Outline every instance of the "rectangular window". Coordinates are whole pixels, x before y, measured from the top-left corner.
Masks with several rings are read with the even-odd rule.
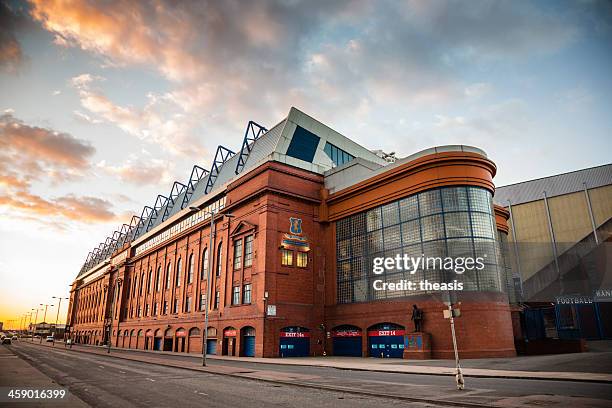
[[[150,305],[148,303],[145,307],[145,316],[149,316],[150,309]]]
[[[205,294],[201,294],[200,297],[199,306],[199,310],[201,311],[205,311],[206,303],[206,296]]]
[[[163,313],[164,315],[168,314],[168,301],[164,301],[163,304]]]
[[[281,264],[284,266],[292,266],[293,264],[293,251],[285,249],[281,249]]]
[[[208,257],[208,253],[207,249],[204,249],[202,259],[203,259],[202,263],[201,274],[201,280],[203,280],[207,279],[208,265],[209,260]]]
[[[213,308],[217,310],[220,302],[220,293],[221,292],[217,291],[215,293],[214,307]]]
[[[192,253],[189,258],[188,274],[187,279],[187,284],[191,284],[193,282],[194,272],[194,256]]]
[[[297,260],[297,266],[299,267],[306,268],[308,265],[308,253],[306,252],[298,252],[296,262]]]
[[[137,313],[137,317],[139,317],[139,319],[142,315],[142,306],[139,306],[138,309]]]
[[[233,305],[237,305],[240,304],[240,287],[238,286],[234,286],[233,289],[232,303]]]
[[[248,267],[252,266],[253,260],[253,235],[248,235],[245,239],[244,261],[244,267]]]
[[[216,276],[219,277],[221,276],[222,268],[222,255],[223,251],[222,247],[222,243],[220,243],[218,247],[217,256],[217,263]]]
[[[179,301],[178,299],[174,299],[173,308],[173,313],[178,313],[179,307]]]
[[[166,278],[165,289],[169,289],[171,285],[171,272],[172,274],[171,264],[168,264],[166,272]]]
[[[243,303],[246,304],[250,304],[251,302],[251,284],[245,284],[243,287]]]
[[[154,303],[153,306],[153,316],[157,316],[158,312],[158,303]]]
[[[240,269],[242,265],[242,239],[234,241],[234,256],[233,265],[234,269]]]
[[[192,299],[191,297],[187,297],[186,299],[185,306],[185,311],[186,313],[190,313],[191,311],[191,305]]]

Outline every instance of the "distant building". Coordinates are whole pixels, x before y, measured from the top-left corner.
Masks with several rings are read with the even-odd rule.
[[[496,188],[494,203],[506,208],[509,214],[509,229],[506,250],[514,275],[515,302],[531,305],[526,311],[527,335],[532,338],[550,337],[567,338],[612,339],[612,265],[609,261],[612,250],[612,164],[608,164]]]

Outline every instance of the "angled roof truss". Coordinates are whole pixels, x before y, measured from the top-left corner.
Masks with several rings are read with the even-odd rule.
[[[174,206],[180,195],[184,192],[187,187],[183,184],[177,181],[175,181],[173,185],[165,206],[161,221],[163,222],[167,219],[170,214],[170,212]]]
[[[254,143],[257,139],[267,131],[267,129],[253,121],[249,121],[246,129],[245,134],[242,145],[239,155],[235,170],[236,175],[240,173],[243,169],[245,165]]]
[[[150,215],[148,219],[147,224],[145,230],[145,232],[149,231],[151,227],[152,227],[154,222],[157,218],[159,214],[162,209],[166,204],[168,200],[168,198],[162,195],[158,195],[155,202]]]
[[[193,194],[196,185],[200,180],[208,175],[208,171],[199,166],[195,165],[194,164],[189,181],[186,187],[185,193],[181,205],[181,209],[185,208],[190,199]]]
[[[236,153],[228,149],[223,146],[219,145],[216,152],[215,157],[213,161],[205,189],[203,194],[208,194],[212,189],[217,178],[224,163]]]

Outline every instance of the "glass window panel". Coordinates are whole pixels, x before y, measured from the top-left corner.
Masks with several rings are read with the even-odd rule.
[[[419,217],[418,200],[418,196],[416,195],[411,197],[406,198],[399,201],[399,205],[401,218],[402,221],[406,221],[418,218]]]
[[[382,217],[384,226],[388,226],[395,225],[399,223],[399,210],[397,201],[389,204],[382,206]]]
[[[486,212],[492,214],[492,198],[491,193],[487,190],[481,188],[473,187],[467,187],[470,202],[470,206],[471,210],[476,211]]]
[[[367,231],[373,231],[381,228],[382,226],[382,220],[381,209],[382,208],[378,207],[371,210],[370,210],[366,213],[367,223]]]
[[[438,214],[439,215],[435,215],[422,218],[421,221],[422,238],[424,242],[428,241],[433,240],[444,238],[444,226],[442,218],[442,215]]]
[[[401,229],[403,245],[410,245],[415,243],[420,242],[421,238],[420,227],[420,223],[418,219],[414,220],[401,223]]]
[[[493,222],[494,220],[492,215],[483,213],[471,213],[472,226],[473,232],[473,236],[478,237],[490,238],[493,239],[494,237]]]
[[[367,234],[367,249],[368,253],[373,253],[381,251],[384,249],[383,242],[383,237],[382,230],[377,230]]]
[[[436,214],[442,212],[442,204],[440,190],[438,189],[423,192],[419,194],[419,208],[421,217],[432,214]]]
[[[441,189],[443,205],[445,212],[456,211],[468,211],[468,200],[467,191],[466,187],[453,187],[451,188],[445,188]]]
[[[467,237],[471,236],[470,226],[469,213],[465,212],[455,212],[451,213],[444,213],[444,219],[447,237]]]
[[[384,228],[384,249],[388,249],[397,248],[401,246],[401,240],[400,225],[395,225],[390,227]]]

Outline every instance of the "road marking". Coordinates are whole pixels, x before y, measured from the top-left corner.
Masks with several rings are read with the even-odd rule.
[[[127,373],[124,371],[122,371],[120,370],[119,372],[123,374]]]
[[[155,380],[150,378],[145,378],[148,380],[152,382],[155,382]]]
[[[99,369],[100,368],[104,369],[105,367],[101,365],[99,365]]]
[[[208,394],[200,392],[197,393],[204,396],[208,396]]]

